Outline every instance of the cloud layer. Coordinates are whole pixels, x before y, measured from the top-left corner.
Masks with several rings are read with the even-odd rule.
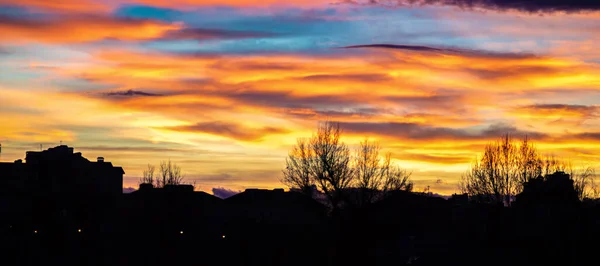
[[[242,192],[243,191],[237,191],[220,187],[218,188],[212,188],[212,191],[213,195],[222,199],[225,199],[235,195]]]
[[[600,41],[600,17],[594,4],[580,1],[364,1],[336,4],[331,1],[263,1],[247,0],[215,1],[45,1],[31,0],[0,2],[0,132],[4,161],[22,157],[24,151],[65,143],[80,149],[90,158],[101,156],[126,169],[125,187],[135,187],[143,168],[169,158],[182,166],[185,176],[203,190],[225,195],[250,187],[278,188],[285,156],[298,137],[310,137],[319,120],[339,121],[352,150],[365,137],[378,140],[400,165],[412,171],[418,190],[429,186],[446,195],[455,192],[456,180],[486,144],[503,134],[528,135],[542,152],[551,152],[582,164],[594,164],[600,153],[599,117],[600,55],[594,45]],[[497,10],[501,12],[471,12],[471,9]]]
[[[596,11],[600,10],[600,3],[592,0],[532,0],[528,1],[514,0],[370,0],[366,1],[358,0],[346,0],[345,3],[364,5],[372,5],[393,6],[397,7],[406,6],[443,5],[446,6],[456,6],[467,9],[480,8],[495,10],[515,10],[527,12],[555,12],[559,11],[568,12]]]

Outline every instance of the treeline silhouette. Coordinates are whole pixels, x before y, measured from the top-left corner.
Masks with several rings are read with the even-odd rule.
[[[600,235],[600,206],[594,198],[593,169],[574,170],[556,158],[540,155],[528,139],[516,141],[507,135],[486,147],[484,153],[463,176],[460,187],[464,194],[456,194],[447,199],[423,192],[414,192],[409,173],[392,162],[390,154],[380,155],[381,149],[378,143],[366,140],[353,152],[340,138],[342,132],[336,123],[321,123],[313,137],[299,140],[288,156],[281,181],[293,188],[289,191],[250,189],[224,200],[194,189],[194,185],[184,184],[180,167],[169,161],[146,170],[137,191],[127,194],[121,194],[124,171],[101,158],[93,162],[63,145],[40,152],[27,152],[25,161],[0,164],[0,265],[334,265],[595,265],[595,241]]]
[[[288,155],[283,175],[282,183],[311,197],[317,192],[321,192],[326,198],[325,204],[334,212],[343,207],[361,207],[383,199],[393,191],[413,191],[413,184],[410,180],[411,173],[391,162],[391,153],[380,155],[382,149],[379,143],[366,139],[360,143],[358,149],[353,153],[341,139],[342,131],[337,123],[328,121],[319,123],[317,130],[310,138],[299,138]],[[506,134],[497,141],[487,144],[481,157],[474,160],[471,167],[462,175],[457,189],[469,196],[472,201],[509,206],[514,202],[516,195],[522,192],[525,184],[533,180],[544,179],[554,173],[565,172],[572,181],[574,188],[579,199],[598,198],[600,193],[594,181],[595,172],[593,167],[574,167],[572,163],[552,155],[542,155],[526,135],[520,141]]]
[[[286,159],[286,166],[283,172],[282,182],[291,188],[297,189],[311,198],[318,191],[322,192],[326,199],[325,204],[334,212],[345,207],[361,207],[382,199],[392,192],[397,191],[412,191],[413,185],[410,179],[411,173],[391,162],[391,153],[386,154],[384,158],[380,157],[381,148],[378,142],[374,142],[367,139],[361,142],[359,147],[353,154],[349,149],[348,145],[341,140],[342,131],[339,124],[327,121],[320,123],[315,134],[309,138],[299,138]],[[354,193],[346,193],[354,189]]]

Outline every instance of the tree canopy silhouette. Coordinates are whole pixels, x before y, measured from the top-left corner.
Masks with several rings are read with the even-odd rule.
[[[337,123],[327,121],[319,123],[316,133],[310,138],[298,138],[296,144],[289,153],[286,162],[286,166],[283,170],[282,182],[290,187],[299,189],[305,193],[311,195],[315,187],[320,191],[324,193],[332,208],[337,209],[345,198],[344,194],[351,188],[357,188],[358,198],[354,203],[362,204],[370,203],[393,190],[412,190],[412,184],[409,179],[410,173],[391,162],[391,154],[387,154],[383,159],[380,155],[381,150],[379,143],[364,140],[354,154],[350,150],[347,144],[340,140],[342,131]]]
[[[399,167],[391,162],[391,153],[387,153],[383,159],[380,154],[381,148],[379,143],[365,139],[360,145],[356,152],[353,164],[354,168],[354,186],[359,189],[360,194],[357,203],[360,205],[368,204],[381,198],[391,191],[403,190],[408,191],[412,190],[412,183],[409,179],[412,174],[407,171]]]
[[[158,172],[156,172],[156,166],[148,164],[147,169],[143,171],[143,175],[140,180],[140,184],[151,184],[158,189],[167,185],[179,185],[184,183],[184,178],[182,174],[181,167],[175,163],[174,163],[169,160],[167,161],[161,161],[159,165]]]
[[[464,173],[459,184],[460,191],[480,201],[490,203],[501,203],[508,206],[517,194],[523,191],[523,185],[536,178],[550,175],[556,172],[566,172],[574,182],[575,189],[581,200],[587,196],[587,192],[593,185],[594,170],[590,167],[579,169],[574,169],[571,164],[558,159],[553,156],[542,156],[526,136],[522,140],[518,141],[506,134],[497,141],[486,145],[481,158],[476,158],[468,171]]]
[[[303,138],[297,138],[297,144],[292,149],[286,159],[286,167],[283,171],[283,177],[282,182],[290,187],[298,188],[304,193],[308,195],[312,194],[313,190],[314,180],[311,170],[311,163],[313,159],[313,153],[309,143],[309,139]]]

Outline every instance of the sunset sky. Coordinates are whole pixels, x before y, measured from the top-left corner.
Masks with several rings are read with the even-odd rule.
[[[65,0],[0,0],[0,124],[1,162],[23,158],[26,151],[57,146],[61,141],[91,159],[101,156],[126,170],[125,187],[135,187],[146,164],[169,159],[180,165],[186,178],[205,191],[220,187],[234,190],[283,187],[279,181],[286,154],[298,137],[309,137],[320,120],[340,121],[347,143],[354,147],[364,137],[379,141],[400,165],[412,171],[416,190],[430,186],[432,191],[444,194],[455,193],[458,179],[486,143],[505,133],[528,134],[542,152],[560,155],[578,165],[595,166],[600,152],[600,7],[595,1],[438,0],[426,1],[362,0],[131,0],[125,1]]]

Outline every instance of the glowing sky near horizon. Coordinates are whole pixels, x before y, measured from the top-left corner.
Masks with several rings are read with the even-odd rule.
[[[297,138],[310,136],[318,121],[327,119],[341,122],[346,142],[353,147],[363,138],[378,139],[399,165],[412,171],[417,191],[429,186],[434,193],[454,194],[458,179],[486,143],[505,133],[528,134],[542,152],[561,156],[579,165],[595,165],[600,153],[600,51],[600,5],[586,1],[517,1],[507,0],[469,1],[473,6],[460,5],[460,1],[429,1],[431,6],[397,1],[353,1],[199,0],[57,1],[35,0],[13,1],[0,0],[0,140],[3,148],[0,160],[9,161],[24,157],[25,151],[58,145],[61,140],[90,159],[101,156],[126,170],[125,187],[135,187],[145,165],[169,159],[181,165],[186,178],[205,191],[220,187],[236,190],[252,187],[269,188],[284,186],[279,182],[285,157]]]

